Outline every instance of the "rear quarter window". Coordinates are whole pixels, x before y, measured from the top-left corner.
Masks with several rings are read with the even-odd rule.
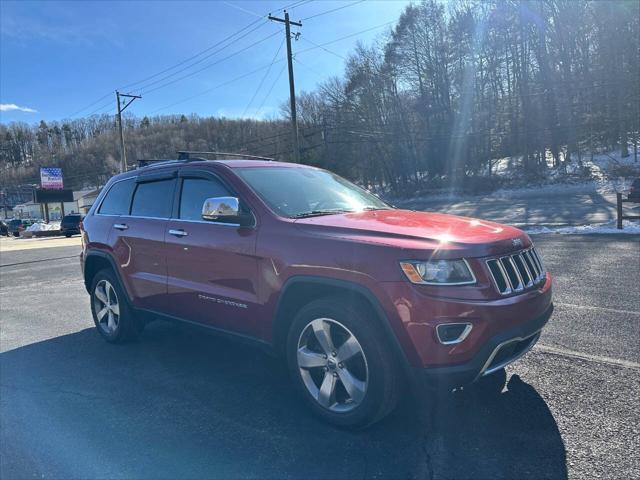
[[[99,209],[99,214],[112,215],[128,215],[131,202],[131,196],[136,185],[134,177],[130,179],[123,180],[116,183],[109,189]]]

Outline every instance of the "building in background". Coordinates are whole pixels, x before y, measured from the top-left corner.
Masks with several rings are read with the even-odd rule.
[[[73,192],[73,201],[69,202],[64,202],[64,214],[80,213],[85,216],[100,192],[99,188],[98,190],[82,190]],[[29,201],[15,205],[12,210],[8,210],[8,214],[6,218],[15,218],[39,220],[44,220],[44,204]],[[60,203],[48,203],[49,221],[57,221],[61,220],[63,213]]]
[[[78,192],[74,192],[74,198],[76,198],[79,214],[86,215],[100,193],[101,189],[94,190]],[[76,197],[76,193],[83,194]]]

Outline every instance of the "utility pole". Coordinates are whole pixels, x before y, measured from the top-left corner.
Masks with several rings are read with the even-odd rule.
[[[121,152],[121,172],[125,172],[127,169],[126,155],[123,132],[122,116],[122,112],[136,99],[141,99],[141,96],[127,94],[123,94],[116,90],[117,108],[118,121],[119,129],[119,133]],[[128,102],[123,106],[121,104],[121,97],[129,98]]]
[[[298,132],[295,93],[295,89],[293,67],[293,59],[291,45],[291,38],[290,25],[301,27],[303,23],[299,22],[290,21],[289,14],[285,9],[285,18],[283,19],[269,15],[268,18],[273,21],[279,22],[285,24],[285,28],[287,52],[288,67],[290,94],[291,116],[294,150],[294,159],[296,163],[300,163],[300,156]]]

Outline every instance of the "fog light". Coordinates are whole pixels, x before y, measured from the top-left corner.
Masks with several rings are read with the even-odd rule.
[[[440,343],[446,345],[458,344],[465,340],[472,329],[472,324],[468,323],[447,323],[445,324],[441,324],[436,327],[437,336]]]

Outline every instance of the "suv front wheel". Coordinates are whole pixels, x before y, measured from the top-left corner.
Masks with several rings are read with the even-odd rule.
[[[348,427],[365,427],[381,419],[393,410],[397,402],[400,388],[400,380],[395,360],[375,321],[361,305],[346,298],[333,297],[314,301],[302,308],[293,321],[287,340],[287,358],[291,376],[313,411],[326,420],[336,425]]]
[[[125,294],[118,280],[110,269],[105,269],[98,272],[93,279],[91,289],[91,308],[94,322],[98,331],[104,339],[111,343],[122,343],[135,339],[139,331],[133,310],[129,305]]]

